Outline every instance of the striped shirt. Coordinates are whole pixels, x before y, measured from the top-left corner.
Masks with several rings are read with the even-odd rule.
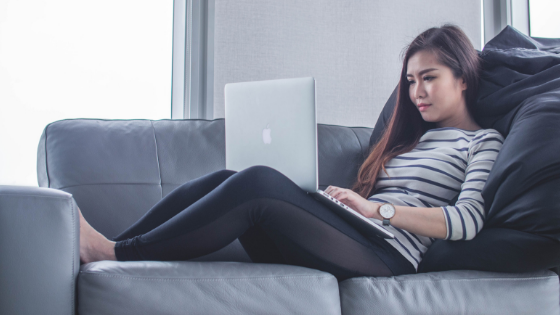
[[[469,131],[452,127],[429,129],[420,139],[418,145],[411,151],[397,156],[387,162],[385,166],[388,176],[382,168],[378,175],[375,194],[367,199],[374,202],[391,203],[397,206],[424,207],[440,207],[443,212],[447,229],[446,240],[470,240],[482,229],[485,217],[484,204],[481,192],[504,140],[503,136],[494,129],[482,129],[475,131]],[[386,227],[396,238],[385,240],[393,246],[417,269],[423,255],[435,239],[415,234],[393,226]],[[455,205],[448,204],[458,195],[458,199]],[[371,218],[375,223],[382,224],[380,220]]]

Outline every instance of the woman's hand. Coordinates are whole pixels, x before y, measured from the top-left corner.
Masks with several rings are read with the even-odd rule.
[[[364,216],[370,218],[379,218],[378,209],[381,204],[372,202],[360,196],[360,195],[349,189],[346,189],[334,186],[328,186],[325,192],[327,193],[349,207],[355,210]]]

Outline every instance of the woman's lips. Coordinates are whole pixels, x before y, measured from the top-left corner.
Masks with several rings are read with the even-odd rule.
[[[418,107],[420,111],[424,111],[431,105],[419,105]]]

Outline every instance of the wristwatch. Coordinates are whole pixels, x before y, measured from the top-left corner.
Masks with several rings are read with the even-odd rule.
[[[378,210],[379,214],[383,217],[383,225],[385,226],[389,226],[390,224],[390,220],[395,214],[395,210],[396,212],[394,205],[389,203],[385,203],[380,206]]]

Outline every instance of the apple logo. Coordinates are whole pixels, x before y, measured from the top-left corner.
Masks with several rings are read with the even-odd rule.
[[[267,128],[263,129],[262,135],[263,141],[266,144],[270,144],[271,142],[271,129],[269,128],[269,124],[267,124]]]

